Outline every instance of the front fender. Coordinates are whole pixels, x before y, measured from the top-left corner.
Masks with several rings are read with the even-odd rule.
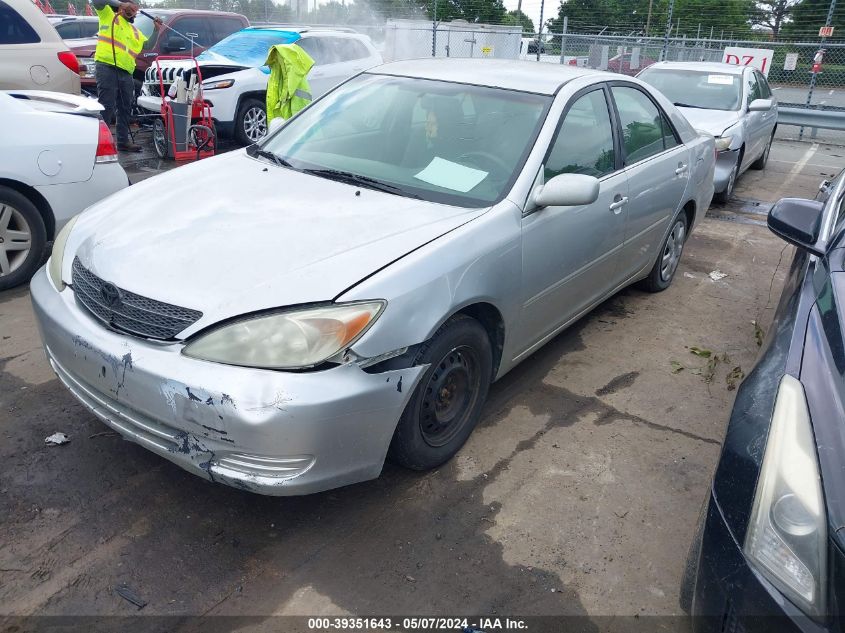
[[[340,302],[379,298],[388,300],[387,308],[378,320],[351,350],[360,357],[372,358],[421,343],[429,339],[448,318],[467,306],[479,303],[488,303],[498,310],[504,322],[504,350],[497,378],[510,368],[509,346],[513,344],[508,334],[519,316],[521,268],[520,210],[510,202],[504,201],[483,215],[421,247],[366,279],[336,299]]]

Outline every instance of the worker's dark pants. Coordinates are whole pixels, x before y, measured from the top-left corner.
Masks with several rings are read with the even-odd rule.
[[[134,98],[134,81],[132,75],[126,71],[106,63],[96,62],[96,76],[98,100],[105,109],[103,116],[107,124],[113,124],[116,113],[116,134],[118,143],[127,143],[129,139],[129,124],[131,111]]]

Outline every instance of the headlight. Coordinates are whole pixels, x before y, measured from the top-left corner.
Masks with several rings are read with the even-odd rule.
[[[720,137],[716,137],[715,139],[716,151],[724,151],[728,150],[731,144],[733,137],[731,136],[724,136]]]
[[[827,549],[826,518],[814,438],[802,385],[797,379],[786,374],[780,384],[744,547],[745,553],[751,563],[792,601],[810,615],[823,615],[825,606],[826,566]]]
[[[190,343],[184,348],[183,353],[194,358],[241,366],[278,369],[298,369],[316,366],[344,350],[362,335],[375,320],[385,305],[381,300],[373,302],[320,307],[268,315],[241,321],[218,328]]]
[[[48,263],[48,274],[55,288],[60,292],[64,289],[65,285],[62,279],[62,265],[66,243],[69,236],[79,216],[77,215],[72,218],[63,228],[56,237],[54,241],[51,256]]]
[[[202,86],[204,90],[211,90],[228,88],[235,84],[235,79],[226,79],[224,80],[203,82]]]

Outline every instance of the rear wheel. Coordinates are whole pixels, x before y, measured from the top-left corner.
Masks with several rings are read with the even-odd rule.
[[[430,364],[398,423],[388,454],[391,460],[412,470],[427,470],[445,463],[462,447],[477,423],[492,380],[492,348],[486,331],[476,320],[464,315],[457,315],[445,323],[428,343],[421,347],[414,361],[414,365]]]
[[[235,123],[235,135],[238,142],[243,145],[250,145],[262,139],[267,133],[267,119],[265,103],[256,98],[248,98],[243,100],[238,110]]]
[[[33,203],[19,192],[7,187],[0,186],[0,290],[5,290],[26,282],[31,278],[41,262],[46,244],[46,231],[42,217]]]
[[[165,124],[163,118],[159,117],[154,120],[153,127],[153,142],[155,151],[158,157],[162,159],[166,159],[171,157],[171,147],[167,129]]]
[[[687,236],[687,215],[682,211],[675,219],[669,232],[661,248],[657,259],[647,278],[640,283],[641,288],[649,292],[659,292],[665,290],[672,282],[680,261]]]

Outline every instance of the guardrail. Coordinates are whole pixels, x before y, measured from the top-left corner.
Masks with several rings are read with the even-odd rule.
[[[788,125],[814,128],[813,136],[815,136],[815,129],[819,128],[845,131],[845,108],[830,106],[814,106],[808,107],[797,104],[778,104],[778,125]]]

